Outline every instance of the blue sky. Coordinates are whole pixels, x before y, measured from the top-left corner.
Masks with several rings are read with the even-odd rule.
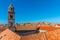
[[[8,7],[10,4],[11,3],[12,3],[15,9],[15,23],[19,23],[30,22],[43,22],[43,21],[55,23],[60,23],[60,0],[0,0],[0,24],[7,24],[8,22]]]

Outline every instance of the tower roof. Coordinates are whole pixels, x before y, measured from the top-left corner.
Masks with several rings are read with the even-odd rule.
[[[8,8],[9,13],[10,12],[14,12],[14,8],[12,4],[10,4]]]
[[[9,8],[14,8],[12,4],[12,2],[9,6]]]

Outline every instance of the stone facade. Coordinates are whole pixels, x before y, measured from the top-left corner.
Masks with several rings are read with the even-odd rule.
[[[8,28],[14,31],[15,30],[14,26],[15,22],[14,16],[15,18],[14,8],[12,4],[11,3],[8,9]]]

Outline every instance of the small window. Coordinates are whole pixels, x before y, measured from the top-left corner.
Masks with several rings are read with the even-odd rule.
[[[10,9],[13,10],[13,8]]]
[[[10,15],[10,18],[13,19],[13,17],[14,16]]]
[[[10,26],[13,26],[13,23],[10,23]]]

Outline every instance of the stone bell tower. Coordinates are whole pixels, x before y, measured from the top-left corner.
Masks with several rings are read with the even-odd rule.
[[[8,27],[10,30],[15,31],[15,25],[14,27],[15,21],[15,17],[14,8],[12,4],[11,3],[8,9]]]

